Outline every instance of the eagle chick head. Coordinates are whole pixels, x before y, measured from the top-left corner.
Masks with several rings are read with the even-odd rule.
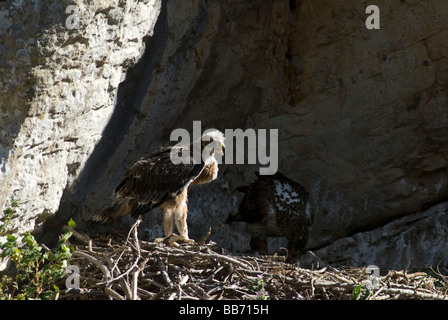
[[[202,149],[206,147],[209,147],[212,155],[214,151],[216,151],[222,155],[224,154],[225,148],[225,138],[224,134],[220,131],[216,129],[208,129],[206,130],[205,130],[201,138],[201,143]]]

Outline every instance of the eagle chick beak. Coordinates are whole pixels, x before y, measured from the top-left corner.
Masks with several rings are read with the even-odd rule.
[[[225,146],[223,143],[221,146],[221,150],[219,150],[219,153],[222,155],[226,154],[225,153]]]

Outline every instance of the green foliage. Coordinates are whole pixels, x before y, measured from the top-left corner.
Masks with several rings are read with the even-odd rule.
[[[262,275],[258,275],[254,282],[250,288],[254,293],[256,293],[258,301],[259,300],[267,300],[267,299],[269,295],[267,291],[265,289],[265,282]]]
[[[3,212],[3,216],[0,220],[0,236],[4,236],[9,229],[9,226],[11,223],[12,218],[14,217],[16,213],[16,209],[19,205],[19,201],[17,199],[13,199],[11,205],[11,207],[6,208]]]
[[[372,295],[372,291],[370,290],[366,287],[360,284],[356,286],[355,286],[352,292],[352,300],[366,300]]]
[[[360,298],[361,292],[361,288],[362,286],[360,285],[356,285],[358,286],[355,286],[352,292],[352,300],[359,300]]]
[[[72,234],[71,230],[76,226],[75,222],[71,219],[68,223],[68,227],[60,237],[57,243],[57,247],[51,250],[42,245],[38,244],[34,237],[28,232],[18,237],[11,234],[9,226],[19,204],[17,200],[13,200],[11,207],[4,210],[4,214],[0,221],[0,237],[6,237],[6,242],[0,243],[0,258],[7,259],[13,263],[16,271],[14,276],[0,275],[0,300],[46,299],[58,299],[59,289],[56,284],[60,280],[64,277],[67,267],[70,262],[74,248],[67,242]]]

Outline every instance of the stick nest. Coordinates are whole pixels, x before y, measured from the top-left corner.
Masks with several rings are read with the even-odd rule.
[[[365,268],[342,268],[338,269],[327,266],[319,270],[312,270],[301,268],[296,264],[285,263],[282,256],[234,256],[214,251],[215,244],[204,240],[193,245],[178,246],[139,240],[137,236],[138,222],[131,229],[127,238],[120,236],[97,237],[92,239],[74,231],[77,242],[71,263],[80,269],[79,288],[62,290],[58,299],[94,299],[133,300],[137,299],[188,300],[231,299],[246,300],[265,299],[272,300],[295,299],[368,299],[373,300],[396,299],[447,299],[448,281],[443,275],[433,277],[424,272],[391,271],[372,282],[369,278]]]

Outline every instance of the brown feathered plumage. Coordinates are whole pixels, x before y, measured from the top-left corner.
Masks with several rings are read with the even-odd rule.
[[[253,250],[264,252],[267,250],[267,237],[278,237],[285,236],[288,240],[288,250],[291,256],[295,256],[305,248],[309,234],[309,228],[313,221],[313,212],[310,201],[308,192],[297,182],[292,180],[278,172],[274,175],[267,175],[263,176],[256,173],[258,178],[256,181],[247,186],[241,186],[236,189],[245,194],[240,204],[238,214],[234,216],[229,216],[227,222],[242,221],[248,223],[248,231],[251,235],[251,246]]]
[[[218,148],[212,148],[208,158],[202,159],[200,163],[194,163],[191,153],[192,145],[181,147],[177,150],[180,154],[183,150],[190,154],[190,162],[186,164],[176,164],[172,162],[170,154],[174,146],[164,147],[157,150],[136,162],[127,172],[119,185],[115,188],[116,198],[110,206],[94,215],[93,220],[105,223],[126,215],[130,215],[135,218],[159,206],[163,211],[163,225],[165,236],[169,236],[172,232],[173,226],[175,224],[181,236],[188,240],[187,217],[187,195],[189,187],[198,184],[204,184],[216,179],[218,171],[218,164],[215,158],[215,151],[223,153],[224,139],[222,133],[216,130],[208,133],[206,139],[201,142],[201,151],[212,141],[216,141]]]

